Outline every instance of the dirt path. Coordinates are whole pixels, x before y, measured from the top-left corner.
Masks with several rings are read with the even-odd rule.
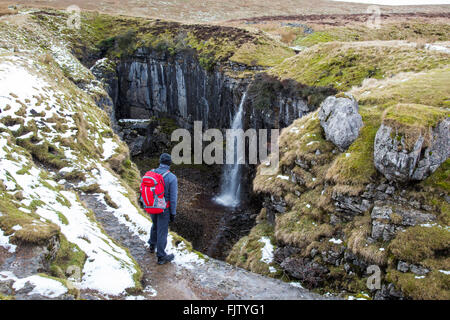
[[[185,299],[195,300],[200,299],[206,300],[219,299],[288,299],[309,300],[324,299],[324,297],[310,292],[305,289],[294,286],[284,282],[252,273],[242,269],[236,268],[221,261],[210,259],[203,264],[197,266],[193,269],[188,269],[175,264],[169,264],[161,266],[157,265],[155,255],[149,253],[141,239],[131,233],[125,225],[120,224],[102,203],[98,202],[95,195],[84,195],[80,197],[94,213],[97,219],[109,235],[121,244],[129,249],[131,254],[139,264],[143,272],[143,278],[142,282],[145,292],[138,294],[146,299],[166,299],[170,300]],[[153,288],[156,292],[148,289]]]

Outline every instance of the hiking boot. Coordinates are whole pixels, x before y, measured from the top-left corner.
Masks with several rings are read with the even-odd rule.
[[[150,253],[155,253],[155,246],[154,245],[150,245],[149,250]]]
[[[162,265],[168,262],[170,262],[174,259],[174,255],[172,254],[168,254],[170,255],[167,255],[163,257],[158,257],[158,259],[157,263],[160,265]]]

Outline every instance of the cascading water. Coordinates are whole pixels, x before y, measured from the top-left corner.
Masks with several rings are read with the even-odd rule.
[[[240,201],[240,175],[241,167],[240,163],[244,154],[240,154],[238,159],[238,151],[236,137],[233,142],[235,147],[234,148],[234,164],[226,164],[224,170],[222,179],[221,192],[214,200],[221,205],[231,207],[235,207],[239,205]],[[243,110],[247,95],[247,92],[244,92],[239,105],[238,112],[236,113],[232,122],[231,129],[243,129]]]

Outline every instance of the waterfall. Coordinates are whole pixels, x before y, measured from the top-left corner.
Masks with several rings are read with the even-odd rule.
[[[240,188],[241,190],[240,181],[241,181],[240,176],[241,167],[239,159],[237,159],[237,153],[238,151],[236,137],[233,142],[235,146],[234,149],[234,164],[225,164],[222,180],[221,192],[214,200],[218,203],[225,206],[234,207],[238,206],[240,202]],[[247,92],[245,92],[242,97],[239,106],[238,111],[235,115],[232,122],[231,129],[243,129],[243,110],[247,95]],[[241,158],[245,155],[240,155]]]

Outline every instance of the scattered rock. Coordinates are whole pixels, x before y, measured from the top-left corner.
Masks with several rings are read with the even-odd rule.
[[[304,285],[309,288],[314,288],[320,286],[326,278],[326,274],[330,271],[327,268],[315,262],[311,261],[307,259],[295,258],[288,258],[281,263],[281,267],[285,270],[287,274],[297,279],[301,280]]]
[[[0,281],[0,294],[3,295],[7,296],[12,295],[12,286],[14,282],[13,280],[7,280],[5,281]]]
[[[372,223],[372,232],[371,237],[376,240],[381,238],[385,241],[390,241],[395,235],[398,230],[402,230],[406,227],[414,226],[418,224],[434,221],[436,220],[436,216],[414,209],[401,207],[397,206],[385,205],[377,201],[371,213]]]
[[[403,300],[404,298],[402,293],[398,290],[395,287],[392,283],[391,283],[387,285],[383,284],[381,288],[381,289],[376,292],[374,298],[376,300]]]
[[[334,96],[330,96],[323,102],[319,111],[319,115],[320,123],[325,133],[326,139],[332,142],[342,151],[348,148],[358,136],[360,128],[363,126],[362,118],[358,111],[358,103],[351,95],[350,98],[337,98]]]

